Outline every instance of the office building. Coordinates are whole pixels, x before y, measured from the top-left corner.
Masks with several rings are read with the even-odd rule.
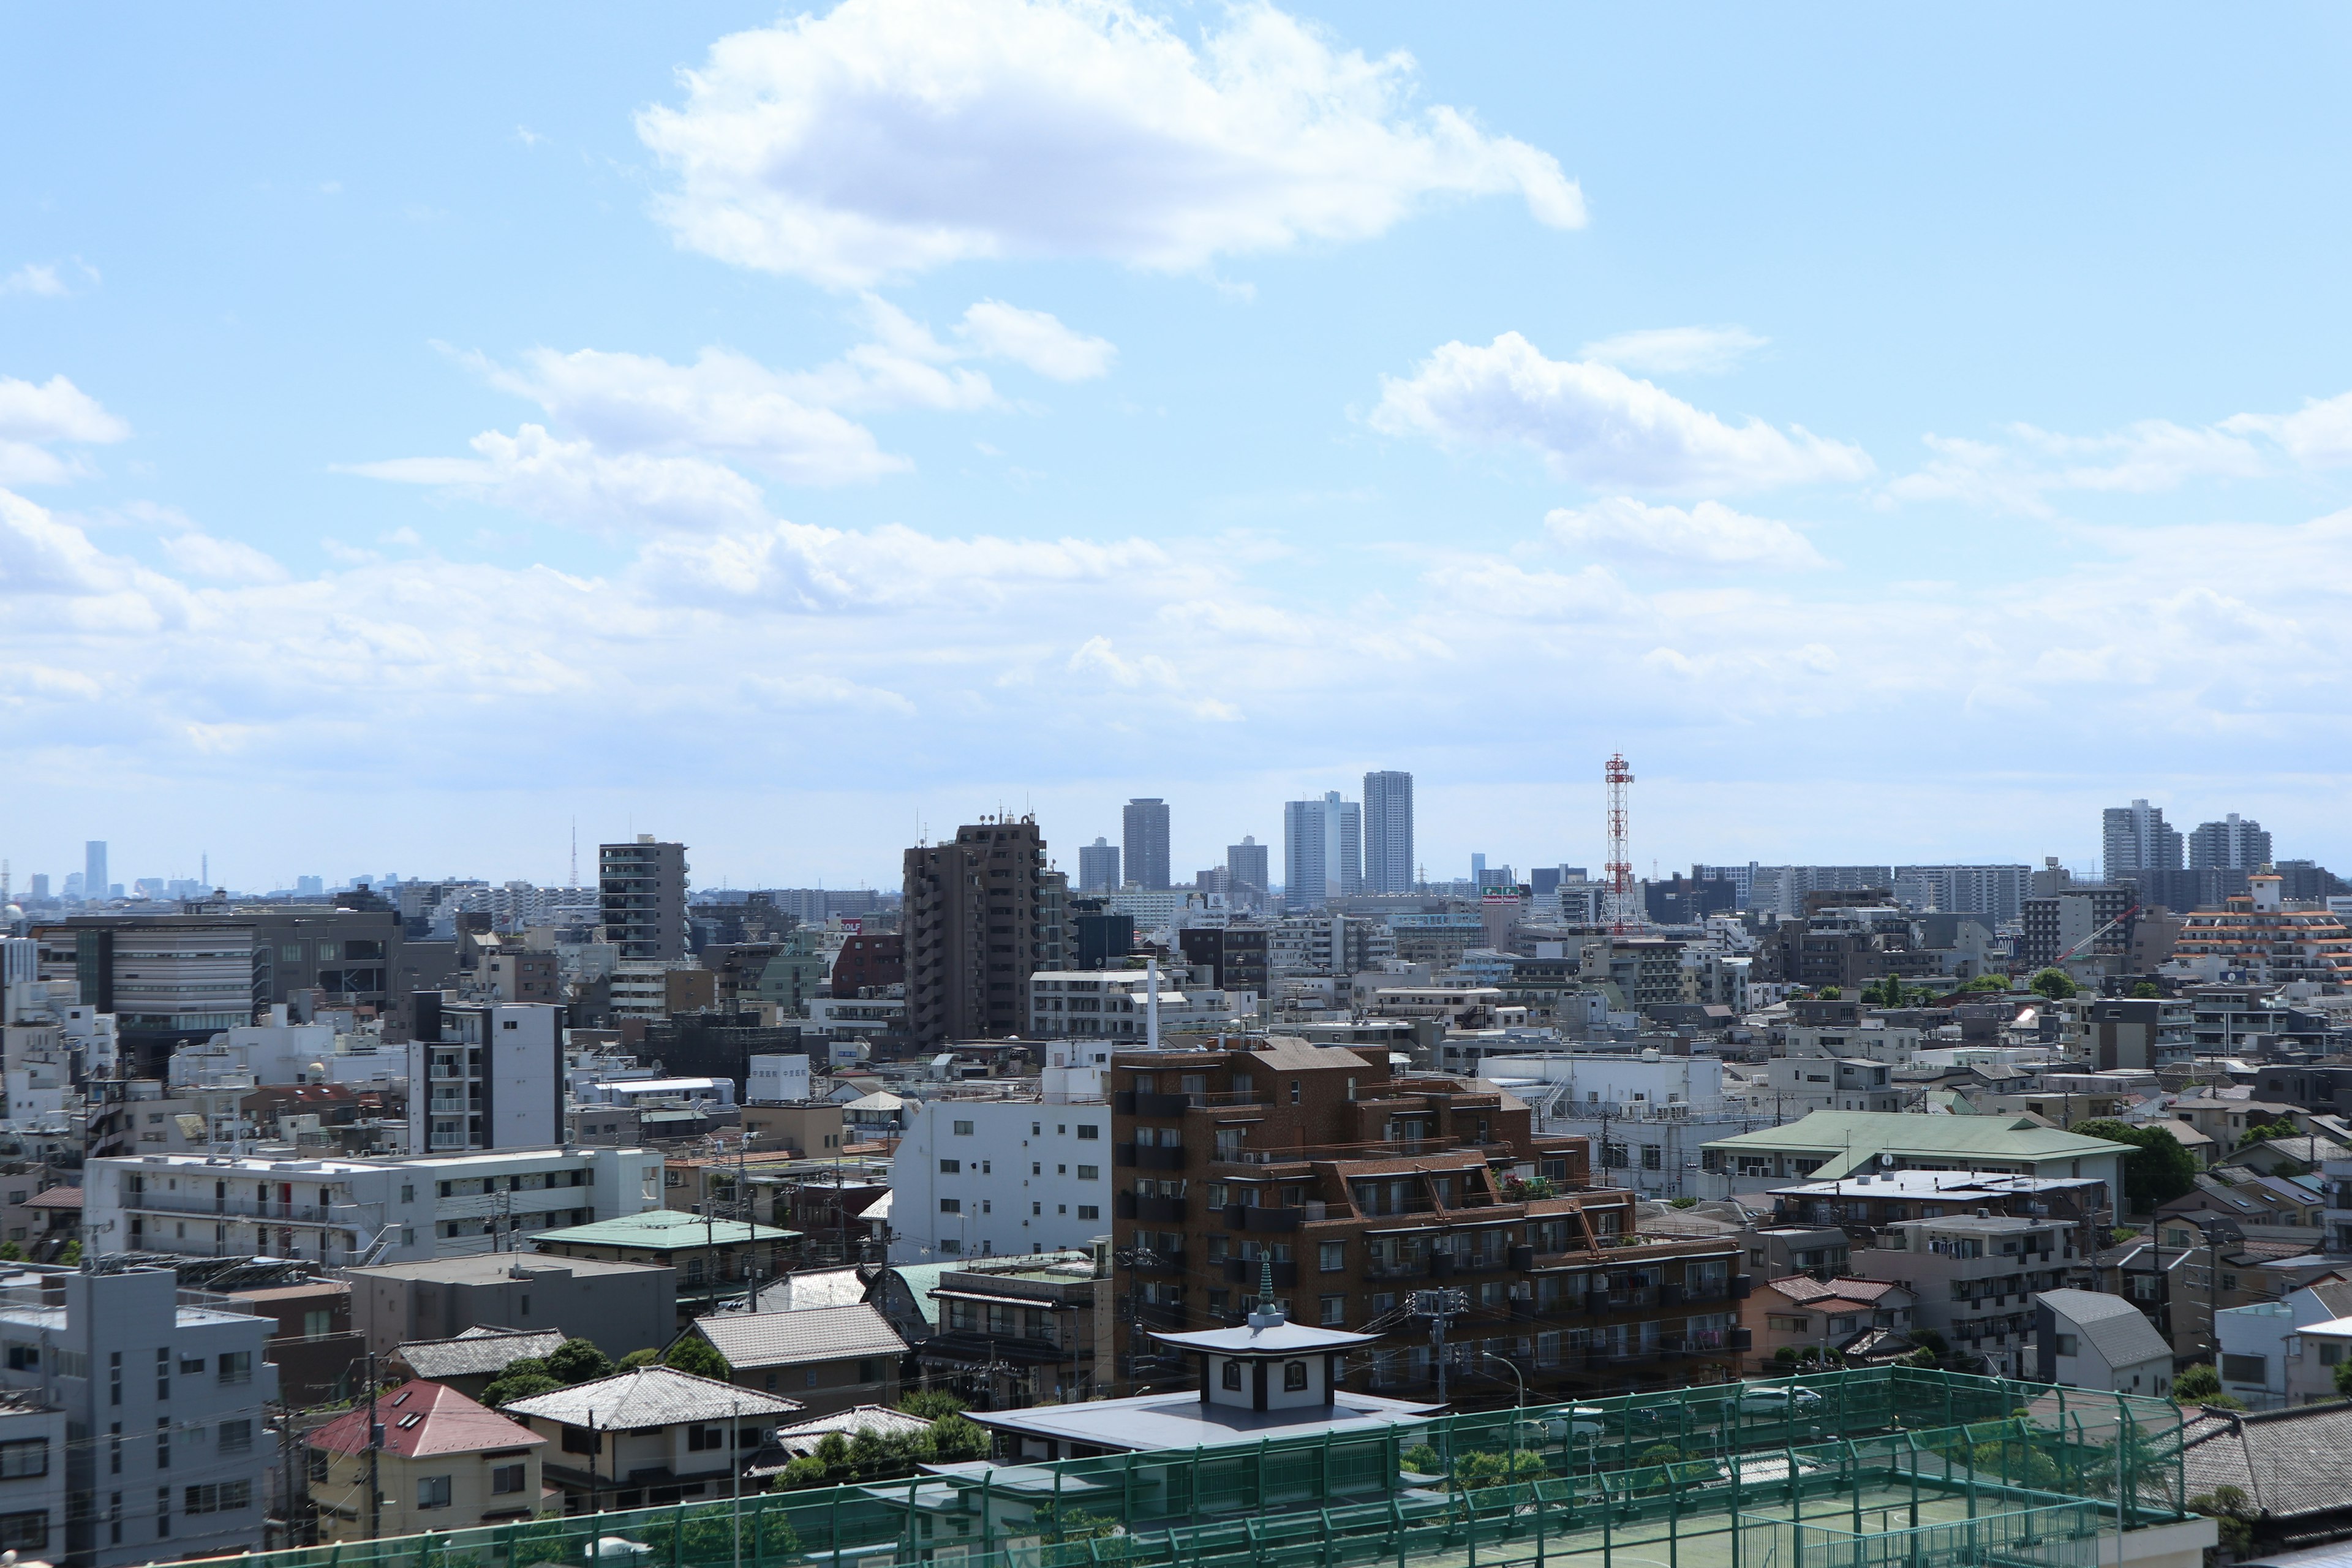
[[[269,1471],[278,1456],[266,1430],[268,1407],[278,1396],[278,1370],[264,1355],[275,1322],[231,1298],[208,1298],[203,1306],[184,1304],[176,1276],[170,1269],[139,1267],[105,1273],[16,1264],[0,1277],[0,1333],[11,1345],[0,1387],[39,1394],[44,1403],[61,1407],[71,1440],[47,1450],[45,1467],[62,1471],[68,1496],[63,1528],[47,1536],[51,1559],[104,1568],[257,1550],[262,1546]],[[19,1475],[33,1455],[0,1452],[0,1475]],[[26,1551],[34,1535],[28,1520],[10,1537]]]
[[[2272,862],[2272,836],[2256,822],[2231,812],[2223,820],[2202,823],[2189,835],[2188,842],[2188,867],[2192,870],[2217,868],[2247,871],[2261,870]]]
[[[86,843],[85,867],[82,886],[85,899],[94,901],[102,900],[110,895],[107,841],[92,840]]]
[[[409,1149],[418,1154],[475,1150],[548,1148],[564,1142],[563,1007],[547,1004],[459,1001],[454,993],[433,992],[415,998],[415,1037],[407,1044]]]
[[[2103,869],[2110,880],[2126,872],[2179,870],[2183,865],[2182,836],[2165,822],[2163,809],[2150,806],[2145,799],[2135,799],[2128,807],[2105,809],[2102,814]]]
[[[1130,799],[1123,811],[1123,857],[1126,878],[1146,890],[1164,890],[1171,886],[1170,813],[1164,801],[1157,797]]]
[[[1040,963],[1040,879],[1045,868],[1045,845],[1034,816],[989,818],[958,828],[954,841],[909,848],[904,858],[903,927],[908,1030],[919,1048],[955,1039],[1007,1037],[1024,1026],[1028,976]]]
[[[1262,924],[1229,924],[1220,927],[1188,927],[1177,934],[1185,964],[1208,968],[1212,984],[1219,989],[1250,992],[1261,996],[1270,994],[1269,948],[1270,930]]]
[[[1319,798],[1285,804],[1285,896],[1287,906],[1294,910],[1318,906],[1332,898],[1353,897],[1362,892],[1361,811],[1360,805],[1346,801],[1335,790]]]
[[[1412,891],[1415,879],[1413,779],[1410,772],[1381,771],[1364,774],[1362,804],[1364,890],[1373,893],[1403,893]]]
[[[1092,845],[1081,846],[1079,852],[1079,891],[1087,894],[1101,894],[1118,890],[1123,885],[1120,874],[1121,847],[1111,845],[1099,835]]]
[[[1256,842],[1253,836],[1245,835],[1240,844],[1226,847],[1224,890],[1229,903],[1239,907],[1263,909],[1271,885],[1268,847]]]
[[[2021,864],[1897,866],[1892,868],[1895,901],[1910,910],[1987,916],[1991,922],[2014,922],[2020,921],[2032,874],[2031,867]]]
[[[657,842],[651,834],[639,834],[632,843],[602,845],[599,851],[599,902],[602,921],[624,960],[674,961],[688,957],[687,893],[688,866],[683,843]]]
[[[961,1258],[1081,1249],[1109,1230],[1110,1196],[1116,1183],[1108,1108],[1104,1103],[1052,1103],[1037,1100],[946,1099],[906,1103],[908,1120],[891,1163],[891,1262],[936,1263]]]

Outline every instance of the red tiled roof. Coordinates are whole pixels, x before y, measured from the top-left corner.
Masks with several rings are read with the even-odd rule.
[[[31,1208],[79,1209],[84,1206],[85,1190],[78,1186],[59,1185],[36,1194],[26,1201],[25,1206]]]
[[[377,1399],[374,1412],[383,1429],[383,1450],[404,1457],[520,1447],[545,1443],[545,1438],[442,1384],[415,1380]],[[368,1407],[363,1405],[308,1434],[308,1441],[314,1447],[349,1454],[363,1453],[368,1447]]]

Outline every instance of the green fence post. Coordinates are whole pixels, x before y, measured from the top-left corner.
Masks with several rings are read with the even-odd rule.
[[[1792,1524],[1801,1521],[1801,1489],[1799,1484],[1798,1464],[1792,1445],[1784,1445],[1784,1454],[1787,1474],[1787,1482]]]
[[[833,1554],[833,1568],[841,1568],[841,1551],[842,1547],[840,1512],[842,1488],[833,1488],[829,1523]],[[512,1568],[521,1568],[521,1565],[512,1565]]]

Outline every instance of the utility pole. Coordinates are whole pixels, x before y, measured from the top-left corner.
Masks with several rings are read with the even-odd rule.
[[[365,1375],[368,1383],[368,1445],[367,1448],[369,1528],[370,1539],[381,1539],[381,1502],[379,1458],[383,1429],[379,1420],[376,1399],[377,1383],[374,1352],[367,1353]]]
[[[1461,1289],[1449,1288],[1415,1291],[1412,1310],[1417,1314],[1426,1316],[1431,1320],[1431,1339],[1435,1364],[1437,1403],[1443,1405],[1447,1400],[1447,1374],[1445,1351],[1445,1331],[1452,1318],[1467,1310],[1467,1294]]]

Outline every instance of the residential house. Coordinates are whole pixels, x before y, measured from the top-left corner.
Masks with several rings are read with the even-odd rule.
[[[654,1365],[513,1401],[504,1412],[551,1442],[542,1474],[562,1495],[562,1512],[571,1515],[727,1498],[765,1441],[766,1429],[803,1408],[798,1401]]]
[[[2074,1228],[2042,1218],[1971,1215],[1911,1221],[1888,1226],[1877,1247],[1854,1254],[1854,1271],[1867,1278],[1895,1280],[1916,1293],[1915,1323],[1939,1334],[1953,1352],[1981,1357],[1994,1375],[2021,1376],[2033,1323],[2031,1310],[2035,1294],[2063,1287],[2077,1265]]]
[[[941,1326],[918,1348],[917,1360],[924,1386],[945,1386],[975,1406],[991,1409],[1091,1399],[1112,1384],[1112,1291],[1108,1268],[1084,1253],[1031,1260],[1029,1266],[944,1271],[932,1291]]]
[[[362,1405],[308,1434],[310,1495],[327,1542],[341,1542],[474,1528],[534,1517],[541,1509],[541,1455],[546,1437],[446,1385],[419,1379]],[[371,1453],[370,1420],[381,1427],[380,1442]],[[371,1468],[376,1479],[376,1501],[370,1503]]]
[[[708,1310],[723,1297],[740,1297],[754,1279],[772,1278],[788,1270],[800,1233],[742,1221],[687,1214],[664,1208],[541,1234],[531,1239],[541,1257],[632,1263],[669,1268],[675,1274],[678,1312],[683,1316]]]
[[[1918,1347],[1909,1339],[1916,1297],[1907,1288],[1887,1281],[1840,1276],[1825,1281],[1797,1275],[1759,1283],[1741,1309],[1741,1320],[1752,1331],[1755,1373],[1764,1376],[1787,1375],[1793,1361],[1835,1358],[1850,1364],[1868,1364],[1911,1353]]]
[[[687,1332],[706,1341],[728,1361],[731,1381],[740,1387],[784,1395],[814,1413],[824,1414],[862,1404],[896,1404],[907,1346],[879,1310],[862,1303],[780,1311],[722,1313],[695,1319]]]
[[[2032,1375],[2042,1382],[2161,1398],[2170,1393],[2174,1359],[2171,1348],[2136,1306],[2120,1297],[2075,1289],[2042,1290],[2035,1300],[2035,1359]]]
[[[2225,1392],[2257,1410],[2342,1398],[2335,1382],[2336,1368],[2352,1357],[2352,1281],[2333,1274],[2294,1290],[2284,1297],[2223,1309],[2215,1316],[2219,1351],[2216,1365]],[[2332,1330],[2340,1323],[2347,1332],[2305,1331]]]
[[[435,1382],[477,1400],[513,1360],[544,1357],[561,1346],[568,1337],[562,1330],[521,1331],[485,1326],[467,1329],[454,1338],[411,1342],[401,1344],[391,1358],[390,1369],[394,1375]]]
[[[2352,1158],[2352,1150],[2326,1137],[2309,1134],[2263,1140],[2242,1146],[2215,1163],[2219,1171],[2245,1171],[2268,1175],[2293,1175],[2319,1171],[2326,1160]]]

